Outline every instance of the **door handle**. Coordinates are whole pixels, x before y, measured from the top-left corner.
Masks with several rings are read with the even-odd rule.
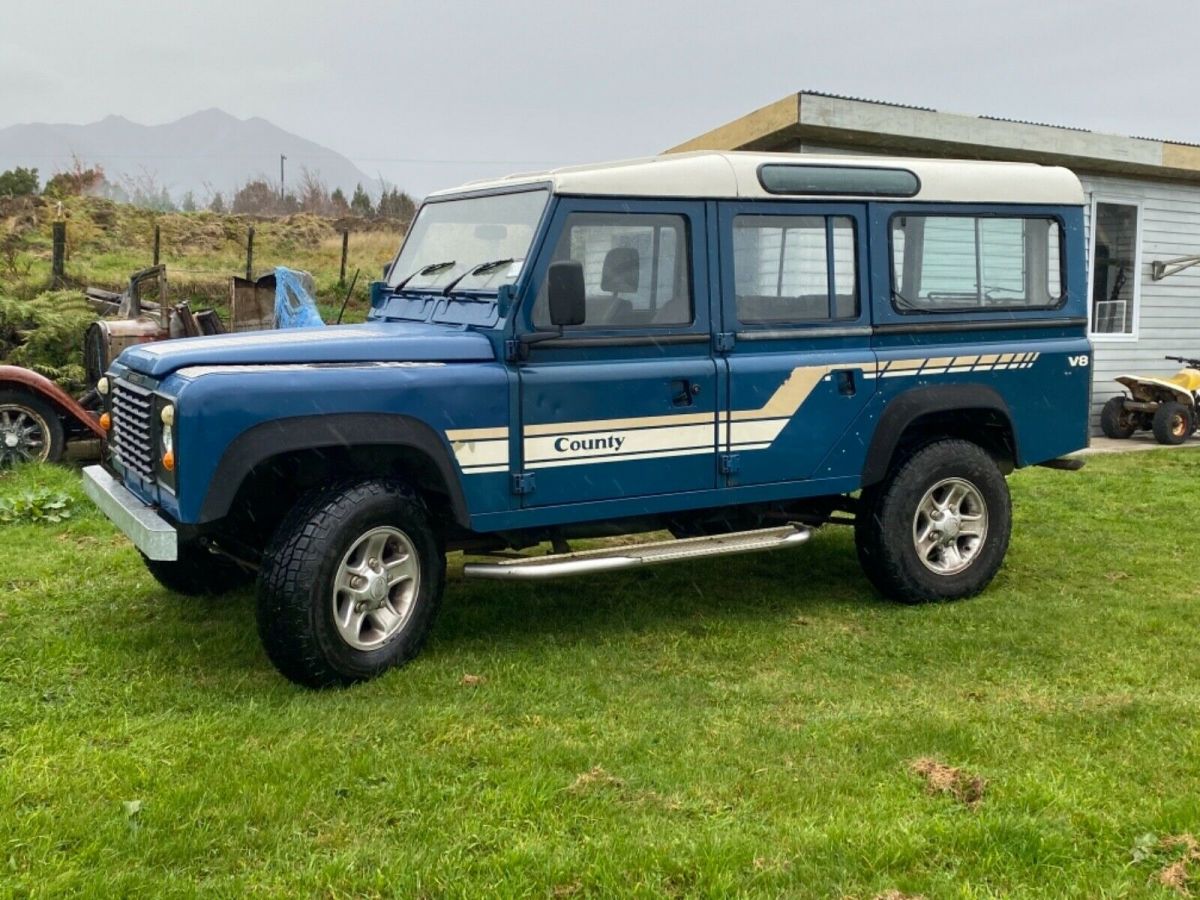
[[[672,381],[673,392],[672,405],[678,407],[692,405],[694,397],[698,396],[702,390],[700,385],[688,379],[676,379]]]
[[[853,370],[838,370],[834,374],[839,394],[845,396],[854,396],[856,392],[856,386],[854,372]]]

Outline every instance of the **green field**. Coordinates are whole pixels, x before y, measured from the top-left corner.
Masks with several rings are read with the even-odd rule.
[[[531,586],[462,581],[456,557],[442,616],[422,657],[406,668],[354,689],[312,694],[278,677],[258,649],[250,592],[208,602],[169,595],[148,578],[135,552],[81,497],[75,472],[37,467],[0,477],[0,499],[40,486],[77,498],[69,523],[0,525],[0,896],[507,896],[678,895],[1018,897],[1178,896],[1159,877],[1200,878],[1200,865],[1168,837],[1200,832],[1200,664],[1196,650],[1200,612],[1195,533],[1200,454],[1183,451],[1094,458],[1082,473],[1024,470],[1011,478],[1016,518],[1008,562],[987,594],[965,603],[907,609],[878,600],[858,572],[849,531],[828,527],[803,549]],[[927,757],[984,780],[981,798],[932,792],[911,766]]]
[[[370,282],[379,278],[382,266],[393,258],[403,238],[403,224],[392,220],[352,218],[334,220],[309,214],[272,218],[210,213],[163,213],[93,197],[72,196],[59,203],[43,198],[0,199],[0,296],[28,297],[48,288],[51,279],[52,223],[57,219],[66,222],[67,252],[65,271],[69,287],[94,286],[118,291],[127,287],[129,274],[152,265],[154,226],[160,228],[160,261],[167,265],[171,303],[189,301],[194,309],[212,305],[223,312],[228,304],[231,275],[245,275],[247,233],[254,226],[254,273],[260,275],[280,265],[307,271],[313,275],[317,297],[327,318],[334,319],[349,286],[339,283],[342,241],[341,230],[349,230],[347,282],[361,269],[351,302],[349,321],[362,320]]]

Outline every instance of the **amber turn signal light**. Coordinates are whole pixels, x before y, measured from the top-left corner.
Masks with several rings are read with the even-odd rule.
[[[161,460],[163,468],[167,471],[174,471],[175,465],[175,457],[173,451],[167,451],[162,456]]]
[[[107,433],[111,428],[112,422],[110,413],[104,411],[99,418],[99,426]]]

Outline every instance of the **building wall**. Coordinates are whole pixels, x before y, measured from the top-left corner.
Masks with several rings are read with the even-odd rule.
[[[1172,374],[1180,365],[1163,359],[1165,355],[1200,357],[1200,265],[1155,282],[1151,276],[1152,262],[1200,253],[1200,187],[1163,182],[1079,174],[1088,197],[1141,203],[1141,247],[1140,296],[1137,313],[1137,339],[1117,341],[1102,337],[1094,338],[1093,426],[1098,429],[1098,412],[1104,401],[1121,390],[1112,380],[1116,375],[1128,373]],[[1090,234],[1091,207],[1085,216]]]
[[[1079,177],[1090,201],[1097,198],[1141,204],[1140,234],[1141,254],[1136,340],[1094,337],[1092,420],[1093,431],[1099,433],[1099,411],[1105,400],[1121,391],[1112,378],[1124,373],[1171,374],[1180,366],[1163,358],[1170,355],[1200,358],[1200,265],[1155,282],[1151,276],[1152,262],[1200,253],[1200,186],[1161,181],[1079,173]],[[795,143],[779,149],[804,153],[842,153],[869,156],[871,149]],[[1092,209],[1091,201],[1085,213],[1089,253]]]

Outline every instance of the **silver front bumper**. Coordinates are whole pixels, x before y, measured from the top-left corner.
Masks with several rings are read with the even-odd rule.
[[[154,508],[144,503],[114,478],[102,466],[94,465],[83,469],[83,487],[86,494],[107,517],[151,560],[174,561],[178,559],[178,540],[175,528],[158,515]]]

